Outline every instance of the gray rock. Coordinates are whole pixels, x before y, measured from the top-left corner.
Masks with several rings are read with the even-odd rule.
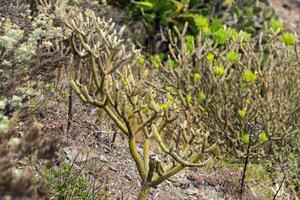
[[[127,175],[126,173],[125,178],[129,181],[133,180],[133,179],[128,173]]]
[[[108,158],[106,156],[102,155],[100,155],[99,158],[100,161],[103,162],[107,163],[108,162]]]
[[[195,188],[189,188],[186,190],[186,194],[191,195],[197,195],[199,192],[199,190]]]
[[[109,169],[115,172],[119,172],[118,171],[117,167],[113,166],[110,166]]]

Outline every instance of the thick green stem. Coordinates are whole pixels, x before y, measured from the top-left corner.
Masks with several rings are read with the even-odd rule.
[[[149,195],[150,191],[150,186],[146,184],[143,184],[140,189],[138,195],[137,200],[146,200]]]
[[[93,78],[96,85],[97,89],[101,91],[102,87],[102,85],[101,85],[99,76],[97,70],[95,58],[91,55],[91,59],[92,71]]]
[[[149,171],[149,164],[150,148],[150,140],[148,139],[147,138],[144,142],[144,147],[143,145],[144,153],[144,162],[145,172],[148,173]]]
[[[186,167],[181,164],[178,164],[177,166],[171,169],[167,172],[161,176],[156,176],[152,179],[155,179],[151,182],[151,186],[156,186],[160,184],[167,179],[183,170]]]
[[[116,124],[125,135],[128,135],[128,131],[126,127],[117,117],[114,113],[108,106],[104,106],[103,108],[105,111],[109,116]]]
[[[130,136],[129,139],[129,149],[132,156],[135,162],[140,176],[143,182],[144,181],[146,180],[146,175],[147,177],[145,170],[142,159],[141,158],[137,150],[137,146],[135,138],[135,136]]]

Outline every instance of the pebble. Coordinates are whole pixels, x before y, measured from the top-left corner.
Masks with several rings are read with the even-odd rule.
[[[127,175],[126,173],[125,178],[129,181],[133,180],[133,179],[128,173]]]
[[[109,169],[115,172],[119,172],[118,171],[117,167],[113,166],[110,166]]]
[[[102,155],[100,155],[99,158],[101,162],[103,162],[107,163],[108,162],[108,158],[106,156]]]
[[[104,153],[110,153],[110,148],[108,147],[104,147]]]
[[[199,190],[195,188],[189,188],[186,190],[186,194],[191,195],[195,195],[199,193]]]

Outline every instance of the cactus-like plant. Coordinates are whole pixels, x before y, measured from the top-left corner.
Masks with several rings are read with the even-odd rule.
[[[175,32],[169,32],[170,43],[169,48],[170,54],[167,60],[160,63],[157,74],[160,79],[160,88],[168,88],[172,93],[172,98],[179,96],[187,97],[182,99],[199,118],[197,122],[201,124],[202,130],[210,132],[210,143],[221,139],[224,143],[222,150],[226,156],[245,158],[248,151],[251,159],[259,159],[267,163],[273,163],[273,167],[285,163],[293,163],[287,159],[281,159],[286,154],[293,156],[300,148],[292,141],[298,141],[298,135],[300,130],[299,111],[300,87],[299,89],[300,62],[297,50],[298,46],[297,37],[291,33],[285,33],[281,34],[272,30],[260,35],[260,40],[251,41],[245,32],[237,32],[233,29],[223,28],[232,33],[219,33],[217,38],[213,33],[202,32],[195,40],[192,53],[188,47],[192,45],[185,38],[185,34],[175,29]],[[299,166],[294,164],[290,174],[296,174]],[[267,42],[262,44],[262,40],[265,36],[271,39]],[[195,80],[195,74],[199,74],[200,80]],[[169,63],[176,63],[176,68],[172,67]],[[221,43],[220,38],[228,37]],[[251,143],[249,151],[246,150],[249,143]]]
[[[174,98],[172,94],[155,83],[158,78],[155,73],[149,73],[139,51],[133,45],[129,47],[122,37],[123,27],[118,30],[113,22],[97,18],[93,12],[88,11],[84,14],[80,13],[75,17],[65,19],[65,23],[74,32],[72,40],[74,53],[81,58],[80,62],[86,70],[91,71],[93,83],[91,87],[84,82],[76,80],[71,80],[72,88],[82,101],[90,104],[105,112],[113,121],[119,129],[128,139],[128,147],[137,167],[141,180],[141,186],[138,199],[146,199],[151,187],[156,187],[170,177],[187,167],[202,167],[209,162],[208,154],[218,147],[218,141],[211,143],[207,142],[209,135],[202,130],[198,123],[197,113],[189,107],[196,100],[181,92]],[[143,146],[143,152],[138,152],[138,145]],[[174,81],[178,80],[177,75],[172,73]],[[195,82],[202,78],[194,75]]]
[[[299,121],[297,117],[299,113],[299,97],[300,93],[299,82],[300,70],[299,66],[300,62],[297,51],[290,45],[296,45],[296,35],[284,33],[282,37],[273,33],[265,33],[273,38],[266,44],[258,43],[246,40],[242,43],[243,32],[233,34],[221,33],[220,37],[229,36],[227,40],[220,47],[219,37],[215,38],[213,32],[211,35],[201,34],[195,39],[193,52],[186,48],[191,43],[186,41],[185,34],[175,29],[175,33],[169,32],[170,46],[169,45],[170,54],[166,62],[162,62],[157,76],[161,77],[159,82],[163,87],[172,89],[172,99],[178,96],[188,97],[194,101],[185,102],[198,116],[203,129],[210,132],[213,138],[227,141],[225,145],[239,155],[244,146],[241,140],[243,133],[256,133],[253,149],[255,152],[262,143],[261,137],[265,142],[268,137],[270,147],[272,142],[284,144],[285,138],[299,131]],[[170,61],[177,63],[175,69],[169,65]],[[194,74],[200,74],[201,80],[195,80]],[[292,38],[287,43],[283,38]],[[225,28],[224,30],[235,32],[231,29]]]

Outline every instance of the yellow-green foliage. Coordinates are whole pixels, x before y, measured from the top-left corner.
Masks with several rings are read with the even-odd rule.
[[[170,52],[169,58],[153,73],[161,79],[155,86],[162,90],[168,88],[173,99],[178,99],[186,103],[187,109],[192,111],[198,126],[203,132],[208,132],[210,143],[221,139],[223,143],[221,147],[223,153],[234,158],[245,158],[247,145],[250,144],[250,159],[264,159],[273,173],[283,163],[288,163],[293,167],[288,176],[293,177],[298,173],[297,164],[291,159],[281,160],[282,156],[290,155],[292,157],[299,152],[300,145],[295,143],[300,129],[299,111],[300,89],[299,85],[300,69],[300,61],[296,49],[300,47],[294,34],[270,31],[260,36],[272,38],[265,44],[251,39],[248,34],[242,31],[237,34],[229,34],[225,31],[237,32],[228,28],[224,28],[217,33],[203,34],[195,38],[194,51],[190,52],[183,48],[185,44],[184,34],[175,29],[174,33],[169,32]],[[198,74],[202,77],[200,81],[194,81],[193,74]],[[172,60],[178,64],[176,68],[171,67],[168,60]],[[200,98],[199,93],[204,95]],[[300,185],[295,181],[295,185]]]
[[[155,73],[160,77],[161,82],[157,83],[156,87],[172,89],[171,96],[175,99],[180,99],[192,110],[202,131],[209,132],[213,141],[220,139],[224,141],[224,147],[238,155],[240,151],[244,151],[245,146],[243,140],[249,140],[249,134],[253,134],[251,151],[263,153],[259,150],[263,143],[269,144],[273,142],[279,145],[284,143],[283,138],[299,130],[299,120],[294,116],[299,115],[298,107],[300,90],[299,85],[300,70],[299,65],[300,61],[295,50],[289,47],[296,44],[295,36],[291,34],[273,35],[273,31],[265,34],[272,35],[272,39],[266,44],[259,43],[257,48],[255,41],[251,42],[241,30],[236,39],[233,34],[228,34],[227,31],[235,32],[233,29],[226,28],[220,30],[217,36],[199,35],[194,45],[194,50],[191,52],[182,47],[187,42],[184,35],[175,29],[175,34],[170,32],[169,39],[171,43],[169,47],[170,53],[169,60],[174,60],[177,64],[176,68],[171,67],[168,60],[161,65]],[[201,77],[200,81],[195,81],[194,75]],[[216,49],[213,43],[223,45]],[[283,38],[292,41],[284,43]],[[200,99],[199,93],[203,94]],[[181,99],[185,96],[190,98]]]

